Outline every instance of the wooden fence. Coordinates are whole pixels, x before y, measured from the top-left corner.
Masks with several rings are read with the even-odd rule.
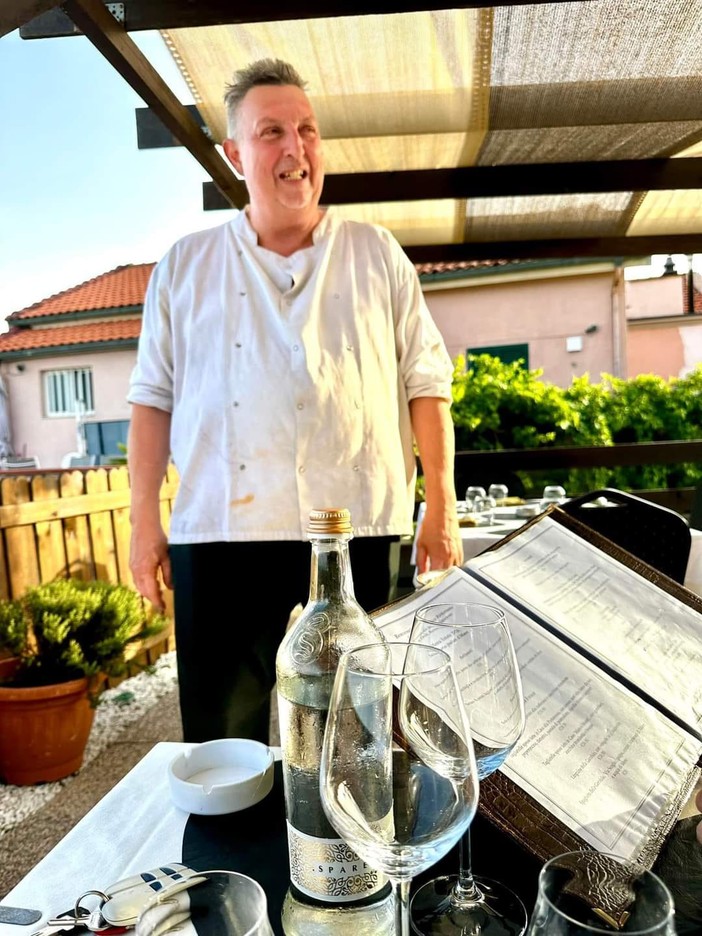
[[[129,519],[130,487],[128,469],[121,466],[60,471],[7,472],[0,475],[0,599],[20,597],[29,587],[66,576],[86,580],[95,578],[133,586],[128,560],[131,528]],[[160,654],[173,646],[172,625],[167,632],[144,642],[134,653],[140,662],[153,662]],[[170,467],[161,490],[161,517],[167,531],[178,482],[177,471]],[[171,595],[166,593],[167,612],[172,622]]]

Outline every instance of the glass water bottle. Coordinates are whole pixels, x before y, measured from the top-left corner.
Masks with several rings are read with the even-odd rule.
[[[348,546],[353,534],[349,510],[334,508],[312,510],[307,531],[312,549],[309,599],[298,619],[282,641],[277,656],[277,688],[291,881],[283,909],[282,925],[287,936],[352,933],[356,936],[392,932],[393,920],[389,883],[354,853],[331,826],[322,807],[319,782],[321,751],[334,677],[342,652],[364,644],[383,641],[379,630],[355,599]]]

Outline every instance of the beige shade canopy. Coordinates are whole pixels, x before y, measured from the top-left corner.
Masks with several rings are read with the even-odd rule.
[[[582,0],[524,3],[520,0],[482,9],[472,0],[455,9],[404,10],[402,4],[385,0],[383,7],[397,12],[375,13],[366,0],[338,4],[308,0],[306,8],[283,7],[275,0],[259,0],[245,9],[221,0],[126,0],[123,36],[115,38],[96,0],[66,0],[62,8],[126,77],[169,128],[209,170],[222,206],[245,203],[246,192],[217,154],[203,159],[201,133],[178,116],[179,101],[160,107],[163,90],[137,63],[134,81],[128,46],[130,30],[159,28],[191,90],[213,147],[228,135],[222,95],[235,70],[258,58],[281,58],[293,64],[306,81],[325,142],[326,181],[322,199],[346,215],[387,225],[416,260],[517,256],[634,254],[702,251],[702,0]],[[32,8],[46,0],[9,0]]]

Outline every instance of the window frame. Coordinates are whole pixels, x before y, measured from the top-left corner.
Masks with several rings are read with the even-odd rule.
[[[82,367],[54,368],[42,372],[44,416],[51,419],[83,417],[95,414],[93,371],[92,366]],[[81,396],[88,398],[81,407]]]

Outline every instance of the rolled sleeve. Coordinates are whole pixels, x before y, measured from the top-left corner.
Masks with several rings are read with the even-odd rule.
[[[162,264],[157,264],[150,279],[145,298],[141,332],[138,345],[137,361],[130,378],[127,402],[154,407],[171,413],[173,409],[173,364],[172,333],[168,287],[164,280]]]
[[[416,270],[398,244],[396,260],[397,266],[398,293],[396,300],[396,333],[400,367],[408,400],[420,397],[437,397],[452,401],[453,364],[445,346],[442,336],[425,302]]]

